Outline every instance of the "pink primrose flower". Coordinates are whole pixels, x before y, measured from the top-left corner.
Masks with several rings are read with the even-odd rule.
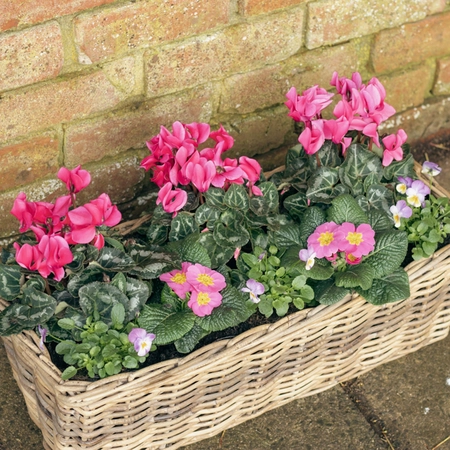
[[[85,170],[81,169],[81,165],[79,165],[71,170],[64,167],[60,168],[57,175],[59,179],[65,183],[68,190],[73,193],[77,193],[89,185],[91,181],[91,177],[89,172]]]
[[[407,200],[408,204],[415,207],[420,207],[424,202],[426,196],[430,194],[430,189],[425,183],[420,180],[416,180],[412,182],[410,187],[406,190]]]
[[[350,265],[356,265],[360,263],[362,259],[362,257],[356,257],[352,254],[350,253],[346,253],[345,255],[346,263]]]
[[[195,315],[202,317],[212,314],[213,309],[221,305],[222,301],[222,296],[219,292],[211,291],[206,292],[202,291],[193,290],[187,306],[191,308]]]
[[[362,224],[357,227],[353,224],[345,221],[340,227],[339,234],[340,243],[339,250],[343,251],[347,254],[352,254],[354,258],[359,258],[370,253],[374,249],[375,243],[374,237],[375,233],[369,224]]]
[[[339,249],[340,243],[338,239],[338,235],[339,227],[335,222],[327,222],[317,227],[315,231],[309,237],[307,241],[308,248],[315,252],[317,258],[329,257],[336,253]]]
[[[300,260],[306,262],[306,270],[310,270],[314,265],[315,261],[316,253],[312,248],[307,248],[309,249],[304,249],[300,250],[299,255]]]
[[[393,134],[389,135],[382,139],[385,149],[383,155],[382,165],[386,167],[391,164],[393,160],[399,161],[403,159],[403,150],[401,146],[406,142],[407,136],[403,129],[399,129],[397,134]]]
[[[161,188],[158,194],[156,204],[162,204],[163,209],[168,213],[174,213],[173,217],[175,217],[178,211],[183,208],[187,201],[187,192],[177,188],[177,189],[172,190],[172,185],[169,181]]]
[[[170,288],[174,291],[177,296],[184,300],[186,298],[186,294],[192,290],[192,285],[187,281],[187,277],[186,273],[188,269],[192,264],[188,262],[183,262],[181,270],[174,270],[170,272],[160,275],[160,280],[166,282]]]
[[[146,329],[138,328],[133,328],[128,335],[128,339],[133,345],[134,343],[134,348],[137,353],[140,357],[147,355],[151,349],[152,343],[156,336],[151,333],[147,333]]]
[[[323,119],[311,121],[310,126],[306,126],[300,135],[298,140],[302,145],[306,153],[309,155],[315,154],[322,146],[325,140],[325,137],[323,127]]]
[[[404,200],[399,200],[397,204],[390,207],[390,210],[393,215],[393,218],[395,223],[395,227],[399,228],[401,225],[401,218],[407,218],[411,217],[412,213],[412,209],[408,206]]]
[[[216,271],[197,263],[187,268],[186,274],[187,282],[192,286],[194,290],[201,292],[217,292],[223,289],[226,285],[225,279],[223,275]]]
[[[250,294],[250,300],[255,304],[260,302],[260,298],[258,296],[263,294],[265,292],[265,288],[263,284],[253,279],[249,279],[246,283],[246,287],[242,288],[240,291],[245,292]]]

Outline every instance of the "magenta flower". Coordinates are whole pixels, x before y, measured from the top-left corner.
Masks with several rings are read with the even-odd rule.
[[[187,193],[183,190],[177,188],[177,189],[172,190],[172,185],[169,181],[161,188],[158,194],[156,204],[162,204],[163,209],[168,213],[174,213],[172,217],[176,217],[177,212],[183,208],[187,201]]]
[[[242,288],[241,290],[242,292],[246,292],[250,294],[250,300],[255,304],[260,302],[260,298],[258,296],[263,294],[265,292],[265,288],[263,284],[253,279],[249,279],[246,283],[246,287]]]
[[[362,256],[367,255],[374,249],[375,243],[374,237],[375,233],[369,224],[362,224],[357,227],[353,224],[345,221],[340,227],[339,232],[340,243],[339,250],[343,251],[347,254],[352,254],[354,258],[359,258]]]
[[[362,82],[361,76],[358,72],[354,72],[351,79],[344,77],[339,78],[338,73],[335,71],[332,76],[331,80],[330,85],[336,87],[337,92],[348,99],[352,98],[351,97],[352,89],[360,90],[363,85]]]
[[[213,309],[221,305],[222,301],[222,295],[218,292],[211,291],[209,292],[198,291],[194,290],[188,302],[188,307],[190,307],[196,316],[203,317],[211,314]]]
[[[316,85],[302,92],[302,96],[298,95],[296,90],[293,86],[286,95],[288,101],[284,103],[290,109],[288,115],[296,121],[301,121],[307,123],[311,121],[315,117],[319,115],[322,110],[332,102],[331,97],[335,94],[329,93],[324,89],[317,85]]]
[[[225,279],[223,275],[216,271],[204,266],[200,264],[193,264],[187,268],[186,275],[187,282],[192,286],[194,290],[201,292],[211,293],[212,292],[217,292],[223,289],[226,285]]]
[[[146,329],[139,328],[135,328],[130,331],[128,337],[129,341],[134,344],[134,348],[137,353],[140,357],[144,356],[149,353],[151,349],[152,343],[156,336],[151,333],[147,333]]]
[[[403,157],[403,150],[401,146],[406,142],[407,136],[403,129],[399,129],[396,135],[394,134],[389,135],[382,139],[385,149],[383,155],[382,165],[387,166],[391,164],[394,159],[397,161],[401,161]]]
[[[68,190],[73,193],[77,193],[89,185],[91,181],[91,177],[89,172],[85,170],[81,169],[80,164],[77,167],[71,170],[64,167],[60,168],[57,175],[59,179],[65,183]]]
[[[186,273],[188,269],[192,264],[188,262],[182,262],[182,270],[174,270],[170,272],[160,275],[160,280],[166,282],[169,286],[175,293],[179,297],[184,300],[186,298],[186,294],[192,290],[192,285],[187,281],[187,277]]]
[[[420,207],[424,202],[426,196],[430,194],[430,189],[425,183],[420,180],[416,180],[412,182],[410,187],[406,190],[407,200],[408,204],[415,207]]]
[[[356,257],[352,254],[351,253],[347,253],[346,252],[345,257],[347,264],[352,265],[356,265],[360,263],[362,259],[361,257]]]
[[[422,168],[421,172],[426,174],[430,176],[436,176],[440,174],[442,170],[442,168],[436,163],[428,161],[425,161],[422,166]]]
[[[307,241],[308,249],[312,249],[316,254],[316,258],[330,257],[339,250],[339,241],[337,238],[337,234],[339,227],[336,223],[332,222],[327,222],[317,227],[313,234],[310,235]]]
[[[408,206],[404,200],[399,200],[397,204],[390,207],[390,210],[393,215],[393,218],[395,223],[395,227],[397,227],[397,228],[401,226],[401,218],[407,218],[411,217],[412,213],[412,209]]]
[[[248,179],[251,182],[256,182],[260,179],[261,168],[260,164],[254,159],[242,155],[239,159],[239,167],[244,171],[244,177]]]
[[[315,154],[322,146],[325,140],[325,136],[323,128],[323,119],[315,120],[310,122],[310,126],[306,126],[305,128],[299,136],[298,140],[302,145],[306,153],[309,155]]]
[[[316,253],[312,248],[307,248],[309,249],[304,249],[300,250],[299,255],[300,260],[306,262],[306,270],[310,270],[313,266],[315,261]]]

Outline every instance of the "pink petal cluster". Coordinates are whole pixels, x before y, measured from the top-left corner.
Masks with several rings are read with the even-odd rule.
[[[403,154],[402,145],[407,141],[407,136],[404,130],[400,129],[397,134],[393,134],[389,135],[382,139],[385,149],[383,153],[382,165],[387,166],[391,164],[393,160],[400,161],[403,159]]]
[[[141,161],[141,167],[154,173],[151,180],[161,188],[158,198],[158,202],[166,212],[171,213],[175,216],[179,210],[183,208],[187,200],[187,194],[180,186],[192,187],[200,193],[205,192],[212,186],[226,189],[232,184],[246,184],[252,195],[262,195],[261,190],[254,185],[259,180],[261,169],[260,165],[253,159],[243,156],[238,159],[225,158],[221,155],[233,146],[234,140],[222,126],[216,131],[211,131],[209,125],[205,123],[199,123],[183,124],[179,122],[175,122],[172,127],[172,132],[162,126],[160,132],[146,143],[151,154]],[[198,148],[209,139],[213,142],[212,147]]]
[[[100,249],[104,246],[104,239],[102,234],[98,232],[97,227],[104,225],[109,226],[115,226],[121,221],[121,215],[116,206],[112,204],[108,194],[102,194],[96,199],[82,206],[73,209],[76,193],[85,188],[89,183],[91,178],[89,173],[79,166],[72,170],[61,168],[57,175],[66,184],[69,194],[56,199],[55,203],[28,201],[24,192],[19,193],[14,202],[11,212],[20,222],[20,232],[33,231],[37,241],[37,245],[33,246],[26,244],[21,247],[15,243],[16,253],[16,260],[21,266],[31,270],[36,270],[46,279],[52,272],[58,282],[64,275],[63,266],[73,261],[73,257],[68,244],[79,244],[91,243]]]
[[[314,154],[321,148],[325,140],[330,140],[334,143],[342,145],[343,155],[353,139],[346,136],[349,131],[355,130],[368,137],[379,146],[378,126],[395,113],[394,108],[385,102],[386,93],[384,88],[378,79],[374,77],[367,84],[363,84],[360,74],[355,72],[350,79],[344,77],[340,78],[334,71],[330,84],[335,87],[341,99],[335,107],[333,113],[336,119],[323,120],[320,112],[331,103],[331,94],[317,85],[298,95],[295,88],[291,88],[286,96],[289,100],[285,103],[289,110],[288,115],[297,121],[304,123],[304,129],[298,138],[307,154]],[[389,147],[387,155],[391,155],[394,159],[400,156],[398,148],[402,136],[398,136],[395,148],[389,138],[388,143]],[[386,163],[390,156],[386,156]]]
[[[315,257],[320,258],[325,258],[331,261],[335,261],[339,252],[344,252],[346,260],[348,264],[357,264],[361,261],[362,257],[369,254],[374,249],[375,243],[374,237],[375,233],[369,224],[361,224],[357,227],[349,221],[339,225],[334,222],[327,222],[317,227],[307,240],[308,248],[300,251],[299,257],[303,261],[307,262],[308,270],[313,266]]]
[[[212,310],[222,303],[222,296],[219,291],[225,288],[226,284],[224,276],[218,272],[200,264],[194,264],[187,262],[183,262],[181,270],[176,270],[160,275],[160,280],[166,282],[171,289],[182,299],[185,300],[188,293],[190,294],[188,305],[197,316],[202,317],[211,314]]]

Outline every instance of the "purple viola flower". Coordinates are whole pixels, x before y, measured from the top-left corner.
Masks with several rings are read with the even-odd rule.
[[[426,196],[430,194],[430,189],[423,181],[419,180],[414,180],[411,185],[406,191],[407,199],[408,204],[415,207],[420,207],[424,202]]]
[[[398,177],[399,184],[397,184],[396,189],[399,192],[403,194],[405,194],[407,189],[411,187],[413,180],[412,178],[408,177]]]
[[[401,218],[407,218],[411,217],[412,213],[412,209],[408,206],[404,200],[400,200],[397,204],[390,207],[390,210],[393,215],[394,221],[397,228],[401,226]]]
[[[44,344],[46,341],[46,337],[48,333],[48,330],[40,325],[38,325],[38,331],[40,335],[39,349],[44,350]]]
[[[426,174],[427,175],[432,176],[436,176],[440,174],[442,170],[442,168],[437,164],[433,162],[427,161],[425,161],[422,166],[422,168],[421,172]]]
[[[313,266],[315,261],[316,256],[316,252],[311,248],[307,248],[309,249],[304,249],[300,250],[299,255],[300,260],[306,262],[306,270],[310,270]]]
[[[250,300],[254,303],[258,303],[260,302],[260,298],[258,296],[264,293],[265,289],[264,285],[261,283],[253,279],[249,279],[246,283],[246,287],[241,289],[242,292],[246,292],[250,294]]]
[[[128,337],[129,341],[134,344],[134,348],[139,356],[144,356],[151,350],[152,343],[156,336],[151,333],[147,333],[146,329],[139,328],[135,328],[130,331]]]

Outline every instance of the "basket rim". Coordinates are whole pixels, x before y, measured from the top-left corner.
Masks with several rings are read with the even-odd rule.
[[[108,384],[121,385],[143,377],[150,377],[154,382],[160,377],[167,377],[167,372],[176,369],[178,374],[187,371],[191,371],[199,365],[210,364],[222,356],[223,351],[230,349],[238,350],[243,349],[249,345],[254,345],[256,338],[265,336],[270,331],[284,327],[288,328],[298,321],[307,321],[313,318],[317,319],[324,311],[329,312],[346,304],[356,301],[366,303],[367,308],[387,308],[391,305],[406,302],[409,298],[398,302],[379,305],[374,305],[369,303],[357,294],[348,294],[344,299],[332,305],[322,305],[312,308],[298,311],[284,317],[273,323],[259,325],[231,338],[218,340],[182,357],[169,359],[134,371],[120,373],[113,376],[97,380],[64,380],[60,378],[62,373],[52,361],[46,346],[42,351],[39,346],[39,338],[36,332],[32,330],[26,330],[17,335],[2,337],[4,339],[19,339],[31,347],[36,357],[35,365],[44,370],[47,375],[52,377],[58,385],[58,392],[63,393],[65,388],[76,396]],[[429,258],[411,262],[405,269],[410,277],[421,268],[446,253],[450,253],[450,244],[440,249]],[[0,298],[0,309],[4,308],[8,303]],[[205,357],[201,358],[202,353]]]

